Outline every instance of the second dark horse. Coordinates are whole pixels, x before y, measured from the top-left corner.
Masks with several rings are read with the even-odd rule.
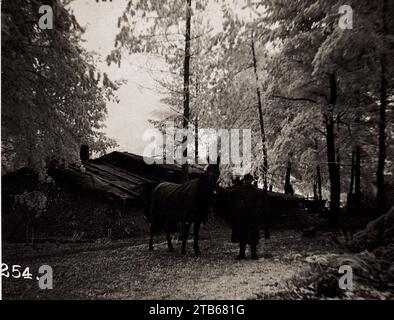
[[[181,225],[181,234],[182,240],[181,253],[186,255],[186,245],[190,227],[193,223],[194,231],[194,244],[193,246],[196,257],[200,255],[199,244],[198,246],[200,223],[207,221],[209,210],[213,200],[215,186],[219,177],[219,164],[209,164],[207,169],[201,177],[179,184],[164,182],[155,187],[150,195],[150,200],[148,204],[147,216],[148,220],[151,224],[150,229],[150,236],[149,249],[153,251],[153,241],[154,233],[164,229],[166,233],[168,248],[171,253],[174,249],[171,241],[170,232],[175,231],[175,227]]]

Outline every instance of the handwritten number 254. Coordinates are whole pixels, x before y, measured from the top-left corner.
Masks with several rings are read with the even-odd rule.
[[[4,277],[9,278],[10,276],[13,278],[17,279],[22,277],[25,279],[32,279],[32,275],[30,272],[30,271],[29,267],[26,267],[22,273],[21,270],[21,266],[19,265],[13,265],[10,271],[9,268],[7,264],[3,263],[1,265],[1,277]]]

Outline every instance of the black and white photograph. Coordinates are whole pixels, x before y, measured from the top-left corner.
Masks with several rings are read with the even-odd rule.
[[[115,300],[144,302],[143,316],[165,317],[248,315],[248,301],[258,307],[265,301],[312,300],[394,300],[394,0],[1,0],[1,161],[0,300]]]

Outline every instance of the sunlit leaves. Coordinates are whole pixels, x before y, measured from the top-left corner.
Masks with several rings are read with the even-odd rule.
[[[3,4],[2,17],[8,23],[2,26],[2,87],[3,91],[2,102],[2,132],[3,166],[8,169],[14,169],[26,165],[42,174],[49,160],[56,159],[67,162],[78,160],[79,146],[84,142],[90,145],[93,151],[101,152],[114,143],[100,133],[106,116],[106,99],[115,99],[114,92],[119,85],[110,81],[106,75],[102,76],[96,70],[93,56],[83,50],[79,43],[82,29],[71,14],[67,11],[61,3],[54,2],[54,11],[56,16],[54,29],[49,32],[41,30],[36,26],[38,8],[42,1],[32,0],[28,1],[14,1]]]

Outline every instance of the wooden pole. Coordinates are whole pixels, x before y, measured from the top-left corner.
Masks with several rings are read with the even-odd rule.
[[[184,98],[183,104],[184,108],[183,125],[183,129],[187,130],[189,125],[190,117],[190,59],[191,57],[190,52],[191,30],[191,0],[186,0],[186,28],[185,41],[184,64]],[[182,167],[184,178],[186,181],[189,175],[188,172],[188,165],[186,162]],[[188,149],[187,151],[187,145],[183,153],[184,159],[187,159]],[[183,144],[187,143],[187,136],[184,136],[183,140]]]
[[[257,103],[259,115],[259,120],[261,132],[263,152],[263,176],[264,190],[268,190],[268,182],[267,178],[268,174],[268,161],[266,141],[266,136],[265,131],[263,114],[262,109],[261,94],[259,86],[259,80],[257,68],[257,60],[256,56],[254,39],[253,32],[252,35],[252,43],[251,41],[252,54],[254,70],[256,82]]]

